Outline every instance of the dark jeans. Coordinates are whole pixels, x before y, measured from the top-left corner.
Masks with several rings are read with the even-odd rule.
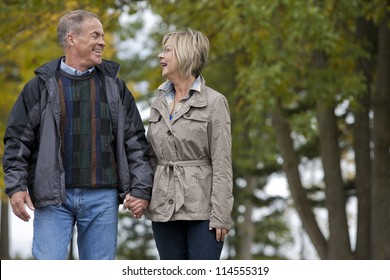
[[[154,236],[159,254],[161,260],[218,260],[220,257],[224,242],[216,240],[216,236],[215,229],[209,231],[209,220],[206,221],[180,221],[158,222],[153,222],[152,225]]]

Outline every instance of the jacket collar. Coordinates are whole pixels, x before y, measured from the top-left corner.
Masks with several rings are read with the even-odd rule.
[[[43,79],[47,79],[53,76],[56,76],[60,68],[61,60],[65,57],[63,56],[61,57],[46,63],[36,69],[34,72],[36,75],[42,77]],[[94,67],[99,71],[103,73],[103,75],[111,76],[114,80],[116,78],[120,69],[120,65],[118,63],[111,61],[107,60],[103,60],[101,64]]]
[[[203,77],[201,76],[197,76],[199,77],[195,80],[199,82],[199,86],[196,85],[196,81],[194,84],[195,85],[192,96],[186,103],[186,106],[191,107],[204,107],[207,105],[206,90],[205,81]],[[165,104],[166,106],[165,94],[170,90],[172,86],[171,82],[167,80],[162,84],[158,87],[159,93],[159,94],[156,99],[156,101],[152,103],[152,107],[156,109],[161,112],[162,112],[163,104]]]

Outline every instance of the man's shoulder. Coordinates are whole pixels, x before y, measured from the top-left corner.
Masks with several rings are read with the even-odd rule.
[[[116,78],[116,77],[118,74],[120,68],[120,64],[116,62],[109,60],[103,59],[101,64],[97,65],[96,67],[105,75],[112,76],[110,77]]]
[[[56,59],[54,59],[50,61],[43,64],[37,68],[34,72],[37,75],[41,74],[50,75],[55,75],[56,71],[60,68],[60,64],[62,57]]]

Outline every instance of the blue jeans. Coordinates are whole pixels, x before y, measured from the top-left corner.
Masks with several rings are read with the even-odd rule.
[[[217,241],[215,229],[209,231],[209,220],[205,221],[179,221],[157,222],[152,222],[152,227],[156,244],[159,254],[161,260],[219,260],[223,246],[223,241]]]
[[[33,256],[37,259],[54,260],[60,260],[67,259],[69,250],[70,241],[73,235],[74,226],[77,225],[77,240],[79,259],[87,260],[110,259],[114,259],[116,253],[118,226],[118,209],[119,205],[117,189],[95,189],[74,188],[66,190],[67,199],[65,203],[61,205],[52,205],[41,208],[34,209],[34,229],[32,251]]]

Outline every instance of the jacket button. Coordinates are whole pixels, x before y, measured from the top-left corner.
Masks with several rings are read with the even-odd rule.
[[[170,136],[172,135],[172,132],[170,130],[166,133]]]
[[[173,199],[169,199],[168,203],[171,204],[173,204],[174,200],[173,202]]]

